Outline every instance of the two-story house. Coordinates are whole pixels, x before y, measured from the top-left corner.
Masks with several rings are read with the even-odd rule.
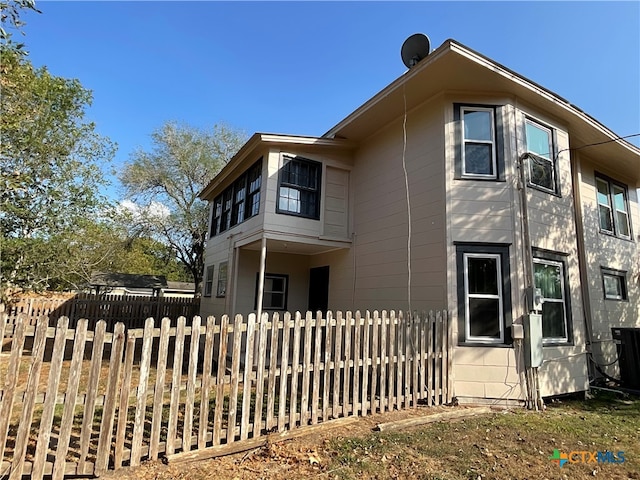
[[[611,326],[640,326],[639,250],[637,240],[640,218],[637,189],[640,185],[640,150],[563,98],[457,42],[450,39],[319,138],[255,133],[200,195],[211,204],[210,237],[207,244],[201,315],[242,314],[257,311],[413,309],[448,309],[454,321],[454,390],[458,399],[523,399],[522,347],[512,339],[512,324],[520,324],[527,313],[527,287],[537,287],[542,297],[543,362],[539,374],[541,395],[548,396],[586,390],[594,366],[615,375],[616,350],[611,337]]]

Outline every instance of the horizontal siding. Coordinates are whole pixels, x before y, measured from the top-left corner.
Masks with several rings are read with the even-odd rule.
[[[595,172],[606,175],[621,183],[626,184],[625,178],[621,178],[589,157],[586,152],[578,152],[577,157],[580,179],[579,190],[583,221],[584,244],[587,261],[587,282],[589,293],[594,358],[609,375],[617,376],[617,353],[612,338],[611,327],[640,327],[640,286],[636,280],[640,274],[640,265],[638,261],[640,250],[638,243],[601,233],[599,229],[598,207],[596,197]],[[628,301],[607,300],[604,297],[602,267],[626,272]],[[638,192],[631,186],[628,190],[628,201],[633,234],[637,237],[640,230],[640,208],[638,202]]]
[[[354,193],[355,268],[357,277],[354,301],[356,305],[368,308],[406,308],[409,294],[408,247],[409,217],[411,222],[411,292],[412,308],[439,308],[446,303],[446,269],[444,246],[444,151],[442,133],[442,104],[438,101],[418,108],[408,114],[406,126],[407,142],[404,157],[409,180],[410,205],[408,211],[406,186],[403,168],[403,127],[401,118],[365,141],[357,152],[352,173],[352,186]]]

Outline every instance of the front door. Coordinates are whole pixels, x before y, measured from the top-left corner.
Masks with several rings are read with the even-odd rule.
[[[329,275],[329,266],[310,268],[308,307],[309,311],[313,312],[322,311],[323,313],[327,311],[328,307]]]

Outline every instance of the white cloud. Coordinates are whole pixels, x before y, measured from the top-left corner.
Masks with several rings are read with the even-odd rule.
[[[169,208],[165,205],[159,202],[154,201],[147,205],[140,205],[130,200],[126,199],[120,202],[117,208],[120,213],[129,213],[136,219],[143,217],[159,219],[167,218],[170,214]]]

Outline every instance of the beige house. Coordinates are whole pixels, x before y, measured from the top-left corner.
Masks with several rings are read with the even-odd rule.
[[[586,390],[597,363],[601,370],[617,375],[611,326],[640,326],[639,250],[637,240],[640,218],[637,189],[640,185],[640,150],[564,99],[457,42],[450,39],[321,137],[255,134],[200,195],[211,203],[211,227],[206,253],[202,315],[241,314],[257,311],[373,310],[377,309],[418,310],[447,308],[454,319],[454,394],[461,400],[523,400],[523,344],[512,337],[534,306],[528,300],[527,287],[538,287],[542,302],[543,362],[539,369],[540,392],[546,396]]]

